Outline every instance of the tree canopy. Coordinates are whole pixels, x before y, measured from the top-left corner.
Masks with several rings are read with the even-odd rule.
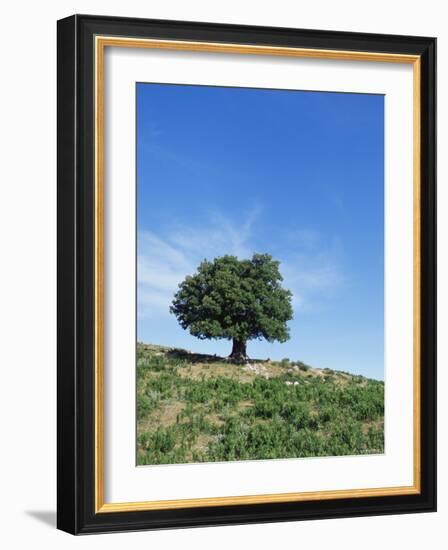
[[[289,329],[286,323],[292,319],[293,313],[291,303],[292,293],[281,285],[283,278],[279,270],[280,261],[274,260],[270,254],[254,254],[252,259],[239,260],[236,256],[227,255],[216,258],[212,261],[204,260],[197,269],[196,273],[185,278],[174,297],[170,310],[176,317],[183,328],[188,329],[191,334],[201,339],[211,339],[224,338],[233,340],[232,358],[237,360],[246,358],[246,344],[248,340],[265,338],[268,342],[277,341],[284,342],[289,339]]]

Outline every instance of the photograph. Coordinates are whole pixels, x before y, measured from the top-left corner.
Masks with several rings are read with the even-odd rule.
[[[137,245],[136,424],[136,466],[369,455],[385,454],[384,286],[384,131],[385,96],[378,94],[136,82],[136,241]]]
[[[245,24],[78,14],[58,19],[57,64],[57,344],[57,528],[72,535],[345,518],[437,511],[436,498],[436,37],[395,33],[380,24],[369,33],[315,28],[260,26],[248,16]]]

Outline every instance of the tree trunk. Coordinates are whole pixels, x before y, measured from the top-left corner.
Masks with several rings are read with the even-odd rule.
[[[236,362],[244,362],[248,359],[246,349],[246,341],[233,338],[233,342],[232,351],[229,358]]]

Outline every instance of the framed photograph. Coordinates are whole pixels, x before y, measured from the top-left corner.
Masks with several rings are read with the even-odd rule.
[[[72,534],[435,511],[436,507],[436,446],[435,39],[429,38],[75,15],[58,22],[58,527]]]

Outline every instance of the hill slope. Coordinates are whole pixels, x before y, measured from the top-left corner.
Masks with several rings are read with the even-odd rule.
[[[384,453],[384,383],[343,372],[312,368],[300,362],[251,360],[246,366],[233,364],[220,357],[196,354],[183,350],[138,343],[137,348],[137,461],[139,465],[154,464],[347,455]]]

